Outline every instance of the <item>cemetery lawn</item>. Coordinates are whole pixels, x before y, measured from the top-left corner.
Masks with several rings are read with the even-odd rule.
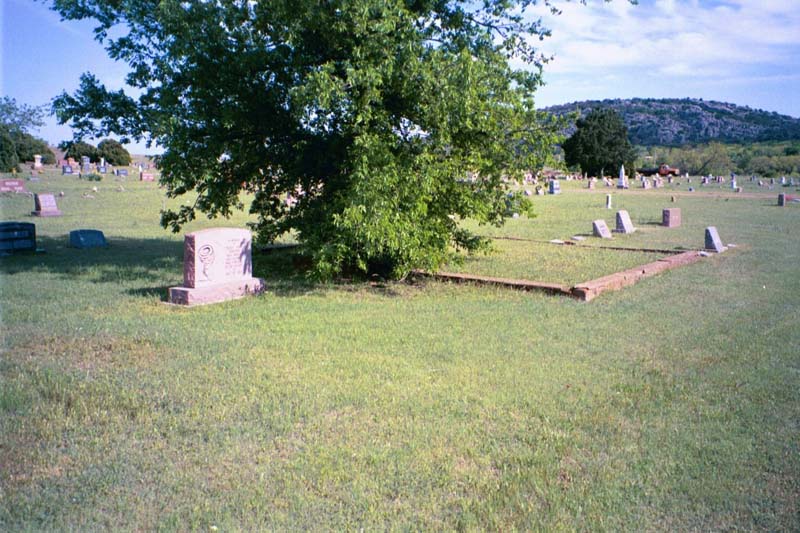
[[[797,530],[800,518],[800,204],[776,208],[777,190],[761,194],[745,182],[746,196],[718,189],[670,197],[677,189],[613,192],[614,210],[605,210],[605,187],[589,193],[562,181],[563,195],[533,198],[538,218],[512,220],[502,228],[479,228],[486,235],[520,237],[539,242],[497,241],[501,253],[464,262],[467,272],[512,275],[530,259],[535,281],[569,282],[631,266],[641,252],[580,249],[601,245],[674,250],[701,248],[705,226],[716,225],[724,242],[738,247],[584,303],[564,297],[439,282],[310,284],[293,271],[286,252],[254,253],[254,274],[268,279],[269,292],[263,296],[190,309],[164,305],[166,289],[182,282],[182,238],[157,226],[164,193],[154,184],[106,179],[92,184],[52,173],[26,185],[31,192],[66,192],[57,199],[62,218],[31,219],[32,199],[22,195],[0,195],[0,219],[35,223],[42,253],[0,258],[0,530],[100,529],[529,530]],[[540,242],[591,232],[591,221],[602,217],[613,228],[615,209],[627,209],[639,231],[604,242],[590,237],[569,250]],[[79,251],[66,246],[70,229],[102,229],[111,247]],[[670,230],[657,225],[664,207],[681,207],[683,226]],[[244,213],[229,221],[196,221],[186,231],[215,226],[244,226]]]

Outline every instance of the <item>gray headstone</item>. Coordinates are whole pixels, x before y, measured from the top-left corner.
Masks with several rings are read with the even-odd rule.
[[[778,196],[778,206],[780,206],[784,207],[786,204],[786,199],[785,194],[781,193]]]
[[[713,250],[718,253],[724,252],[727,248],[723,246],[716,227],[712,226],[706,228],[705,233],[705,248],[708,250]]]
[[[682,221],[681,218],[681,208],[668,208],[662,210],[662,226],[669,227],[679,227]],[[673,199],[674,202],[674,196]]]
[[[35,225],[31,223],[17,222],[0,222],[0,254],[5,255],[22,251],[36,251],[36,234]]]
[[[70,232],[70,246],[73,247],[83,249],[87,248],[104,247],[109,246],[102,231],[90,229],[81,229],[79,230],[74,230]]]
[[[632,223],[629,213],[625,210],[621,210],[616,213],[616,227],[615,232],[619,233],[628,234],[632,233],[636,231]]]
[[[611,233],[609,229],[604,220],[599,219],[594,221],[593,222],[593,235],[605,239],[611,239],[612,237]]]
[[[73,170],[72,166],[68,165],[64,165],[63,167],[62,165],[62,175],[69,174],[73,174],[74,171]]]
[[[549,193],[552,194],[560,194],[561,191],[560,186],[560,182],[557,180],[551,180],[549,183]]]
[[[606,207],[607,209],[611,209],[612,207],[612,198],[610,194],[607,194],[606,197]]]

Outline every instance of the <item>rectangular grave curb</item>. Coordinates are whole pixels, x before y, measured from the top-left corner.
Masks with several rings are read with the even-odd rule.
[[[527,291],[539,291],[557,295],[564,295],[588,302],[604,292],[612,290],[617,290],[636,283],[642,279],[653,276],[668,270],[691,264],[703,258],[700,251],[687,251],[670,256],[639,266],[596,279],[580,283],[572,287],[558,284],[505,278],[499,278],[457,273],[443,272],[433,273],[421,270],[412,271],[412,275],[426,277],[442,281],[449,281],[459,283],[472,283],[482,285],[491,285]]]
[[[611,290],[617,290],[635,283],[644,278],[653,276],[668,270],[693,263],[704,257],[697,251],[690,251],[660,259],[654,262],[643,265],[575,285],[571,290],[572,295],[584,301],[590,301],[602,293]]]

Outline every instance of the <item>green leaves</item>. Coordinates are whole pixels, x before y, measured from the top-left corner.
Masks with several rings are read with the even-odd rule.
[[[69,121],[80,135],[115,134],[143,138],[164,148],[160,161],[163,180],[171,197],[194,191],[200,194],[194,206],[163,214],[162,223],[176,231],[199,210],[210,215],[224,215],[237,206],[241,189],[255,193],[252,207],[260,239],[265,242],[291,229],[306,246],[322,278],[353,268],[368,272],[376,265],[386,275],[401,276],[413,268],[437,268],[455,245],[469,250],[479,244],[459,230],[453,219],[471,217],[487,223],[501,223],[507,211],[503,179],[540,168],[550,157],[552,144],[558,139],[559,123],[533,110],[533,92],[541,82],[539,70],[545,61],[528,43],[546,34],[540,23],[526,20],[525,10],[533,2],[485,1],[480,3],[457,1],[339,0],[323,3],[309,0],[201,3],[98,1],[56,2],[55,7],[66,19],[94,17],[111,56],[130,64],[129,83],[143,92],[136,98],[107,90],[92,75],[84,75],[79,92],[58,97],[53,103],[61,122]],[[528,63],[530,70],[514,70],[508,65],[511,58]]]

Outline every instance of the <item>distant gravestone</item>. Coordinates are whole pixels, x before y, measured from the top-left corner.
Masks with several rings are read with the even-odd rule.
[[[36,236],[35,225],[31,223],[17,222],[0,222],[0,254],[4,255],[8,255],[12,253],[26,251],[36,251]]]
[[[8,192],[23,193],[27,192],[23,181],[14,179],[7,179],[3,180],[0,180],[0,192]]]
[[[102,174],[106,174],[107,172],[107,168],[105,165],[101,165],[97,167],[97,171]]]
[[[593,179],[589,179],[587,184],[587,188],[590,189],[594,189],[595,187],[595,183]]]
[[[786,195],[782,193],[781,192],[778,196],[778,206],[785,207],[786,205]]]
[[[621,210],[616,213],[616,227],[614,231],[618,233],[630,234],[636,231],[632,223],[629,213],[625,210]]]
[[[561,194],[560,183],[559,181],[554,179],[549,182],[549,194]]]
[[[43,167],[42,162],[42,156],[39,154],[35,154],[34,157],[33,169],[40,169]]]
[[[731,184],[730,186],[732,190],[738,189],[737,188],[737,182],[735,178],[734,178],[732,179],[731,180]]]
[[[79,229],[70,232],[70,246],[76,248],[82,249],[100,247],[107,247],[108,244],[102,231],[90,229]]]
[[[662,210],[662,226],[672,228],[681,226],[681,208],[669,208]]]
[[[605,239],[611,239],[612,237],[611,233],[609,229],[604,220],[599,219],[594,221],[593,222],[593,235]]]
[[[141,172],[140,175],[140,181],[150,181],[150,182],[154,181],[154,174],[147,172]]]
[[[128,176],[128,170],[126,169],[117,169],[116,171],[116,175],[119,176]]]
[[[30,213],[34,216],[45,217],[61,216],[63,214],[58,210],[55,199],[54,194],[34,194],[35,210]]]
[[[73,174],[74,171],[71,165],[63,165],[62,168],[62,175],[69,174],[69,175]]]
[[[87,174],[92,172],[92,169],[90,164],[83,164],[81,167],[81,172]]]
[[[609,194],[607,194],[606,197],[606,207],[607,209],[611,209],[612,207],[612,196]]]
[[[81,156],[81,165],[86,165],[90,164],[90,158],[87,156]]]
[[[712,226],[706,228],[705,233],[705,248],[708,250],[713,250],[718,253],[723,253],[728,247],[723,246],[716,227]]]
[[[265,286],[264,280],[252,277],[252,236],[248,230],[233,228],[213,228],[186,234],[184,244],[184,286],[169,288],[169,303],[181,305],[195,305],[219,302],[264,292]]]
[[[645,189],[651,189],[649,179],[646,177],[644,177],[642,181],[642,188]]]

